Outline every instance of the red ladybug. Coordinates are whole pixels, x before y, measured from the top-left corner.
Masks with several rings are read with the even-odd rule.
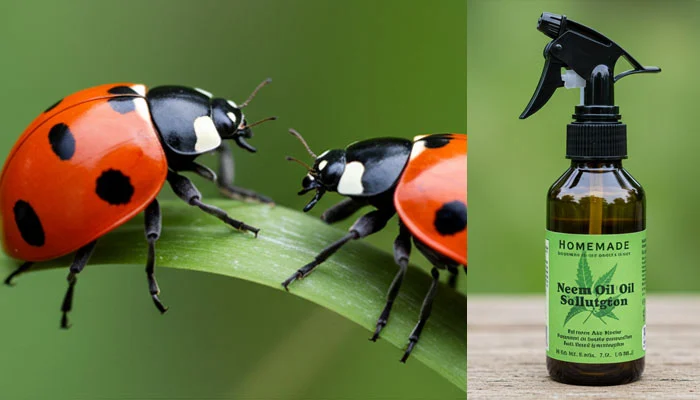
[[[419,321],[411,333],[406,351],[401,361],[405,362],[413,349],[430,314],[437,287],[440,269],[447,269],[451,274],[449,284],[455,286],[458,265],[467,266],[467,136],[463,134],[438,134],[418,136],[412,142],[406,139],[388,138],[372,139],[353,143],[343,150],[329,150],[316,157],[299,133],[290,130],[304,145],[315,161],[312,168],[293,158],[287,158],[305,165],[309,172],[303,180],[300,195],[315,189],[315,195],[303,210],[309,211],[327,191],[334,191],[349,198],[324,211],[321,218],[329,224],[345,219],[364,206],[372,206],[376,209],[359,218],[344,237],[328,246],[316,256],[314,260],[300,269],[282,284],[285,289],[295,280],[303,278],[349,241],[367,236],[381,230],[396,212],[399,216],[399,234],[394,243],[394,254],[399,270],[388,291],[386,305],[378,319],[372,341],[376,341],[387,321],[407,268],[412,238],[416,247],[435,266],[431,271],[433,281],[421,309]]]
[[[180,171],[190,171],[213,181],[226,193],[245,197],[257,197],[251,192],[227,184],[232,178],[232,160],[229,147],[222,140],[231,139],[248,151],[256,151],[245,140],[253,135],[241,110],[269,80],[265,80],[242,105],[220,98],[214,98],[204,90],[175,86],[161,86],[148,90],[144,85],[129,83],[108,84],[83,90],[58,101],[34,120],[16,142],[5,163],[0,180],[0,207],[4,251],[11,257],[26,261],[4,280],[9,286],[13,277],[29,269],[34,262],[54,259],[76,251],[68,278],[69,286],[62,305],[62,327],[68,327],[67,313],[71,308],[76,276],[85,266],[94,248],[97,239],[145,210],[145,231],[149,249],[146,270],[150,293],[158,311],[167,311],[158,298],[159,290],[154,274],[155,244],[161,232],[161,215],[156,197],[166,180],[179,197],[237,229],[257,233],[258,229],[231,218],[222,210],[202,202],[200,192]],[[217,150],[221,157],[219,178],[208,168],[195,162],[198,155]]]

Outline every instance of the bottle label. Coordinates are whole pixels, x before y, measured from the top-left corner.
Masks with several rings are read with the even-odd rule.
[[[646,348],[645,302],[646,284],[646,231],[625,234],[603,235],[589,235],[569,234],[547,231],[545,240],[546,298],[547,327],[546,332],[546,352],[549,357],[566,362],[597,364],[617,363],[635,360],[644,357]]]

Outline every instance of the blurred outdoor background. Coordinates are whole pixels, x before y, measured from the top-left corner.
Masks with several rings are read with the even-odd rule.
[[[0,3],[0,32],[3,132],[0,136],[1,160],[29,122],[54,101],[82,88],[118,81],[196,86],[241,103],[266,76],[274,78],[245,111],[250,122],[276,114],[280,119],[257,127],[250,143],[259,149],[254,155],[235,148],[237,184],[274,197],[278,204],[300,210],[311,196],[297,197],[304,169],[283,160],[288,153],[306,161],[305,149],[286,132],[290,126],[299,130],[317,152],[375,136],[411,137],[428,132],[466,132],[466,1],[460,0],[416,3],[397,0],[340,2],[320,0],[289,1],[129,0],[117,2],[28,0]],[[23,275],[15,288],[0,287],[1,320],[0,399],[98,399],[341,398],[463,398],[464,393],[416,360],[400,365],[401,351],[385,342],[369,343],[369,332],[331,312],[289,294],[234,279],[167,268],[158,269],[158,279],[171,310],[165,317],[159,316],[146,296],[143,266],[90,268],[81,273],[72,330],[64,332],[58,326],[67,270],[53,270]],[[500,7],[484,2],[476,8],[493,15],[470,20],[481,34],[472,36],[472,119],[480,156],[474,159],[473,187],[484,195],[478,197],[480,244],[472,270],[474,281],[496,268],[539,278],[541,205],[546,185],[562,168],[560,134],[544,135],[542,118],[550,117],[552,130],[560,128],[570,107],[560,94],[557,104],[526,123],[507,127],[525,104],[538,76],[542,38],[532,29],[540,8]],[[655,62],[666,68],[664,76],[632,78],[640,83],[636,93],[628,82],[617,93],[631,124],[633,168],[650,191],[650,243],[666,243],[688,253],[667,252],[664,271],[691,269],[692,227],[683,211],[692,208],[671,206],[674,201],[693,201],[694,185],[684,174],[691,169],[693,146],[671,144],[690,138],[691,89],[684,77],[692,76],[695,43],[678,24],[687,13],[650,11],[642,16],[659,24],[651,27],[630,17],[627,25],[576,15],[609,33],[645,62]],[[523,258],[507,260],[487,249],[496,240],[516,247]],[[391,221],[388,229],[368,241],[390,252],[397,226]],[[662,255],[652,247],[650,282],[663,274],[655,268]],[[194,179],[207,199],[219,197],[212,184]],[[311,213],[317,216],[340,198],[329,194]],[[663,163],[650,163],[652,148],[666,156]],[[666,170],[652,184],[653,168]],[[427,265],[416,251],[412,261]],[[493,29],[492,23],[507,24],[508,29]],[[482,290],[497,287],[485,279]],[[522,171],[533,171],[525,180],[517,174]],[[533,149],[527,157],[515,149]],[[160,198],[175,198],[167,189]],[[5,259],[2,274],[11,271]],[[202,157],[212,167],[214,157]],[[529,278],[535,291],[539,281]]]
[[[579,98],[578,90],[558,89],[545,107],[524,121],[518,119],[534,92],[544,64],[543,49],[550,39],[535,29],[542,11],[563,14],[608,36],[643,64],[662,67],[662,73],[633,75],[616,83],[615,99],[628,126],[628,159],[623,164],[643,186],[647,195],[648,271],[647,281],[650,293],[700,291],[700,265],[697,260],[700,186],[696,183],[700,175],[697,165],[700,136],[698,117],[699,76],[700,2],[696,1],[492,1],[469,0],[468,7],[468,128],[470,139],[469,173],[470,228],[468,293],[544,293],[544,256],[545,198],[548,188],[570,166],[565,154],[566,128]],[[615,73],[629,69],[627,62],[619,61]]]

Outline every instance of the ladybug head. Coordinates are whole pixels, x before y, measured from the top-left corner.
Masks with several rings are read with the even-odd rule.
[[[317,190],[313,199],[302,209],[306,212],[313,208],[315,204],[319,201],[326,191],[336,191],[340,179],[345,169],[345,151],[337,149],[324,152],[320,156],[316,156],[299,133],[290,128],[290,133],[297,137],[304,145],[311,156],[316,158],[312,168],[303,162],[291,157],[287,157],[288,160],[297,162],[304,166],[309,171],[302,181],[302,190],[297,194],[302,195],[312,190]]]
[[[243,107],[238,107],[233,101],[217,98],[212,100],[211,104],[212,110],[212,119],[217,130],[222,139],[232,139],[241,147],[251,152],[255,152],[257,150],[245,141],[254,135],[250,128],[263,122],[276,119],[276,117],[269,117],[249,125],[241,109]]]
[[[217,130],[222,139],[232,139],[241,147],[251,152],[256,152],[255,148],[248,144],[246,140],[252,137],[253,133],[250,128],[263,122],[276,119],[276,117],[269,117],[251,124],[248,124],[242,111],[256,95],[259,89],[271,82],[270,77],[258,85],[245,102],[239,105],[232,101],[220,98],[212,99],[211,104],[212,119]]]

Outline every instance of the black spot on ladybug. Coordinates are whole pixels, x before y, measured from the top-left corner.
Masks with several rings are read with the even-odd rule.
[[[117,112],[121,114],[125,114],[135,110],[135,105],[133,97],[115,97],[117,98],[112,98],[108,100],[108,104]]]
[[[62,160],[70,160],[74,154],[75,150],[75,139],[73,135],[66,124],[62,123],[58,123],[51,128],[48,136],[49,142],[54,153]]]
[[[42,225],[38,216],[31,205],[27,202],[23,200],[18,200],[13,207],[14,216],[16,224],[24,241],[32,246],[39,247],[44,245],[45,241],[45,234]]]
[[[453,202],[446,203],[436,212],[435,216],[434,225],[437,231],[442,235],[451,235],[463,231],[467,226],[467,208],[465,203],[461,201],[451,201]]]
[[[129,203],[134,193],[134,188],[130,182],[130,178],[122,173],[121,171],[113,169],[109,169],[102,172],[102,173],[97,179],[95,192],[101,199],[112,205],[123,205]]]
[[[112,94],[125,95],[134,95],[138,96],[139,94],[134,90],[130,87],[126,86],[116,86],[109,89],[108,93]]]
[[[451,140],[450,136],[444,135],[432,135],[421,139],[424,141],[425,147],[430,149],[439,148],[446,146]]]
[[[47,108],[44,112],[45,113],[50,111],[56,107],[59,104],[64,100],[62,99],[59,100]]]
[[[134,100],[133,96],[141,96],[135,90],[130,87],[126,86],[117,86],[110,88],[107,92],[111,94],[119,95],[123,95],[127,97],[118,97],[112,98],[108,100],[108,104],[116,111],[121,114],[125,114],[135,110]]]

